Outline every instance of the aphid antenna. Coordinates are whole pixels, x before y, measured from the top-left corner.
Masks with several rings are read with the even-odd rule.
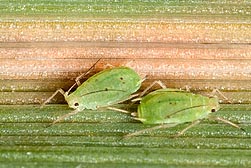
[[[82,74],[75,79],[75,82],[66,92],[62,89],[61,88],[59,89],[55,92],[54,93],[53,95],[49,97],[46,101],[41,104],[40,108],[41,108],[47,103],[54,97],[59,93],[60,93],[64,96],[65,96],[69,95],[70,91],[76,86],[77,83],[78,87],[81,83],[80,84],[79,79],[91,72],[91,69],[93,69],[97,63],[102,59],[100,57],[87,71],[86,73]]]
[[[149,132],[159,129],[163,129],[173,127],[177,125],[176,123],[171,123],[167,124],[163,124],[149,128],[143,129],[139,131],[136,131],[136,132],[125,135],[123,138],[124,139],[134,136],[136,136],[142,134],[147,131]]]
[[[247,131],[238,125],[228,120],[224,119],[220,117],[212,116],[210,116],[207,118],[215,121],[220,121],[227,124],[232,126],[243,131],[244,132],[245,132]]]
[[[108,109],[119,112],[129,114],[127,113],[131,113],[129,111],[117,108],[113,107],[107,107],[107,109]]]
[[[50,124],[50,126],[51,126],[61,121],[66,118],[76,114],[79,112],[80,112],[80,111],[76,109],[77,110],[74,110],[71,112],[61,116]]]
[[[100,57],[86,72],[82,74],[77,77],[76,76],[75,83],[68,89],[67,93],[69,93],[76,85],[76,83],[79,87],[81,85],[80,80],[82,78],[91,72],[99,61],[102,59]]]
[[[182,130],[176,135],[173,136],[173,138],[177,138],[182,135],[188,130],[201,122],[201,120],[196,120],[194,121],[188,126]]]

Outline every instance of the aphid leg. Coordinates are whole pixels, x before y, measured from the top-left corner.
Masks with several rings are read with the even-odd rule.
[[[40,108],[41,108],[47,103],[54,97],[59,93],[61,93],[63,96],[68,93],[66,92],[64,92],[61,88],[59,89],[55,92],[53,92],[55,93],[51,96],[45,101],[41,104]]]
[[[115,66],[113,65],[108,63],[102,67],[105,69],[112,68]]]
[[[166,88],[166,86],[162,81],[158,80],[156,81],[155,81],[150,85],[142,92],[141,93],[139,97],[141,97],[145,95],[147,91],[151,89],[155,84],[157,84],[164,89]]]
[[[145,119],[139,118],[137,118],[137,113],[135,112],[132,113],[134,117],[133,119],[138,121],[143,122],[145,121]]]
[[[217,95],[215,94],[217,93],[222,97],[229,103],[231,104],[232,103],[222,92],[217,89],[213,89],[212,93],[210,94],[213,96]]]
[[[136,98],[130,101],[135,102],[139,101],[143,98],[140,97]]]
[[[77,113],[81,111],[75,110],[71,112],[61,116],[50,124],[50,126],[55,124],[70,116],[77,114]]]
[[[135,97],[136,97],[140,94],[132,94],[134,95],[130,95],[128,98],[118,102],[119,103],[121,103],[125,101],[130,100]],[[134,103],[135,102],[127,104],[126,108],[127,108],[133,105]],[[135,99],[133,99],[133,100],[134,100]],[[128,112],[127,111],[127,113],[128,113]]]
[[[81,85],[80,80],[82,78],[91,72],[92,70],[95,66],[101,59],[101,58],[97,60],[86,72],[82,74],[77,77],[76,76],[75,83],[68,89],[67,93],[69,93],[76,85],[80,86]]]
[[[161,124],[163,125],[159,125],[154,127],[148,128],[138,131],[136,131],[136,132],[125,135],[123,138],[128,138],[134,136],[136,136],[142,134],[147,131],[150,132],[154,130],[168,128],[176,126],[178,124]]]
[[[191,91],[190,88],[192,88],[187,85],[184,86],[185,91],[190,92]],[[182,89],[183,91],[183,88]]]
[[[140,84],[144,82],[147,78],[147,75],[142,76],[144,77],[140,77],[142,78],[140,82],[138,83]]]
[[[141,74],[139,74],[142,79],[139,84],[140,84],[146,80],[148,75],[140,73]],[[132,60],[130,61],[125,64],[124,65],[124,66],[129,67],[133,67],[132,63],[136,61],[134,60]]]
[[[135,61],[136,60],[131,60],[125,64],[123,65],[127,67],[132,67],[132,66]]]
[[[80,80],[82,78],[91,72],[99,61],[101,60],[101,58],[97,60],[86,72],[78,76],[75,80],[76,83],[79,87],[81,85]],[[68,92],[72,89],[75,84],[68,90]]]
[[[123,113],[128,113],[126,114],[131,113],[129,111],[117,108],[113,107],[108,107],[106,108],[114,111],[117,111]]]
[[[133,94],[131,95],[127,98],[121,101],[117,102],[118,104],[124,102],[138,96],[140,94],[135,93],[137,94]],[[134,100],[135,99],[133,99],[133,100]]]
[[[142,100],[141,99],[139,95],[141,94],[137,94],[137,93],[132,95],[127,99],[125,100],[131,100],[131,103],[128,104],[128,106],[132,106],[135,102]],[[141,84],[145,79],[146,81],[146,76],[139,82],[140,84],[141,86]],[[138,97],[134,99],[131,99],[135,97]],[[122,102],[124,102],[123,100]]]
[[[246,132],[245,130],[236,124],[231,122],[231,121],[218,117],[214,116],[209,116],[208,118],[212,120],[215,120],[223,122],[230,125],[243,131]]]
[[[132,111],[131,116],[136,117],[138,116],[138,113],[137,112],[133,112]],[[142,121],[138,119],[140,118],[133,118],[136,120]]]
[[[68,95],[71,90],[75,87],[77,83],[75,83],[68,89],[67,94]]]
[[[195,120],[197,121],[192,122],[192,124],[191,124],[182,130],[176,135],[173,137],[176,138],[182,135],[189,129],[200,123],[200,120]]]

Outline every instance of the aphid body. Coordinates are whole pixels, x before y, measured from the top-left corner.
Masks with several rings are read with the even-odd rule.
[[[122,102],[130,99],[136,96],[132,94],[140,88],[142,81],[141,77],[133,70],[128,67],[116,67],[114,68],[106,69],[94,75],[81,84],[78,79],[83,76],[82,75],[77,78],[76,81],[79,86],[74,92],[70,93],[70,90],[76,85],[74,84],[66,93],[61,89],[59,89],[49,98],[41,105],[43,105],[50,101],[58,92],[62,94],[67,102],[70,108],[75,109],[70,113],[66,114],[60,117],[51,124],[54,124],[69,116],[76,114],[84,109],[95,110],[99,108],[105,107],[112,110],[123,112],[128,112],[111,106]]]
[[[175,89],[160,89],[150,93],[141,99],[140,105],[138,107],[138,119],[145,124],[179,124],[189,122],[193,122],[193,121],[205,118],[211,113],[216,111],[220,108],[217,97],[208,97],[198,94],[193,94],[193,93]]]
[[[160,89],[152,92],[141,98],[137,98],[136,100],[140,100],[140,104],[137,110],[137,117],[135,119],[140,121],[145,124],[159,124],[151,128],[144,129],[127,135],[124,137],[129,137],[133,136],[138,135],[146,131],[150,131],[162,128],[167,128],[177,126],[175,125],[191,122],[192,124],[187,127],[179,132],[175,137],[182,135],[186,131],[197,124],[202,120],[206,118],[213,120],[221,121],[239,129],[246,131],[234,123],[229,121],[222,118],[211,115],[210,114],[219,110],[220,108],[219,102],[217,97],[209,97],[198,94],[196,94],[189,92],[176,89],[163,88],[165,89]]]
[[[87,80],[83,83],[73,92],[69,94],[64,94],[65,99],[70,107],[76,109],[80,110],[87,109],[96,110],[97,108],[110,106],[126,100],[135,92],[140,88],[141,84],[141,79],[139,75],[133,70],[127,67],[117,67],[115,68],[107,69],[100,72],[94,75]]]

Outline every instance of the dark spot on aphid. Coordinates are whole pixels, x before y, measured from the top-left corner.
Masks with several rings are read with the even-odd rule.
[[[108,88],[105,88],[105,91],[108,91]]]
[[[211,112],[216,112],[216,110],[215,109],[211,109]]]
[[[75,103],[74,106],[79,106],[79,103]]]
[[[123,77],[120,77],[120,80],[123,80]]]

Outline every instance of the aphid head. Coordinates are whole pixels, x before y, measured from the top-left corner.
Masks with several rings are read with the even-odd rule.
[[[210,97],[209,100],[209,107],[211,107],[211,111],[212,113],[218,111],[220,108],[219,101],[217,97]]]
[[[77,99],[76,99],[72,97],[69,96],[65,97],[65,99],[67,102],[70,108],[77,109],[81,108],[80,107],[80,104]]]
[[[72,101],[68,102],[69,107],[74,109],[78,109],[79,107],[79,103],[76,101]]]

